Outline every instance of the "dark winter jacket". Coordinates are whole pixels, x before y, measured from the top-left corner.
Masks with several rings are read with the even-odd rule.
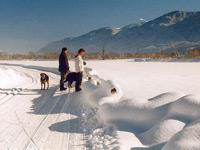
[[[69,71],[69,65],[67,55],[63,52],[62,51],[59,57],[59,72],[63,73],[67,73],[65,72]]]

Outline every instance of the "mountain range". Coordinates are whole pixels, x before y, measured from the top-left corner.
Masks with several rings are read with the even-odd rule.
[[[164,51],[172,51],[177,50],[186,51],[191,48],[200,47],[200,12],[173,11],[155,19],[150,21],[137,23],[138,24],[131,24],[121,28],[104,27],[79,36],[78,37],[68,38],[59,41],[55,41],[48,44],[39,50],[39,52],[52,52],[60,50],[63,47],[67,47],[74,52],[80,48],[84,48],[89,52],[98,52],[104,49],[105,51],[122,53],[126,52],[133,53],[148,53]]]

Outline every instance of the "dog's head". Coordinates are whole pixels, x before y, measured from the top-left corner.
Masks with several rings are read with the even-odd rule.
[[[44,80],[46,78],[46,74],[44,73],[40,73],[41,80],[42,78]]]

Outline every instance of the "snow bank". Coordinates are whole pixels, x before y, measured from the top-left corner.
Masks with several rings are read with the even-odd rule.
[[[128,132],[121,131],[117,131],[119,143],[120,143],[120,150],[128,150],[132,148],[133,147],[144,147],[144,146],[140,141],[135,135],[135,134]]]
[[[123,95],[121,88],[117,82],[112,80],[104,80],[99,77],[97,71],[93,70],[89,68],[86,68],[86,73],[89,79],[89,81],[86,81],[84,88],[88,90],[88,94],[89,92],[90,94],[92,89],[92,95],[96,97],[94,98],[98,104],[98,105],[102,105],[108,103],[115,103],[119,102]],[[112,93],[111,89],[115,89],[117,91],[114,93]]]
[[[96,107],[98,108],[97,115],[98,122],[104,124],[111,124],[115,126],[118,135],[118,141],[121,145],[120,149],[136,149],[140,147],[143,147],[147,149],[160,149],[164,147],[164,149],[200,149],[200,140],[199,136],[200,128],[200,123],[191,124],[200,118],[200,97],[192,95],[188,95],[184,96],[182,93],[170,92],[163,93],[156,96],[147,100],[146,103],[134,103],[135,99],[124,99],[121,88],[115,81],[105,80],[99,78],[96,71],[89,70],[88,75],[91,76],[91,80],[85,82],[85,85],[88,89],[88,93],[92,93],[92,101],[96,101]],[[113,95],[110,92],[111,88],[116,88],[118,92]],[[126,140],[127,136],[131,139]],[[190,136],[192,139],[188,140]],[[176,145],[178,141],[180,144]]]
[[[184,95],[180,93],[170,92],[166,92],[168,93],[163,93],[159,95],[152,98],[148,99],[148,102],[146,104],[147,107],[156,108],[164,105],[175,101]]]
[[[4,89],[5,88],[10,88],[8,89],[20,87],[22,85],[26,83],[26,81],[30,81],[30,80],[26,75],[16,71],[17,70],[9,69],[4,67],[0,67],[0,77],[1,81],[0,84],[0,88]]]
[[[189,125],[172,137],[169,141],[163,148],[163,150],[173,150],[171,149],[178,150],[199,150],[200,148],[200,121],[197,121]]]
[[[162,143],[168,141],[173,135],[182,130],[185,125],[185,123],[181,122],[181,121],[169,119],[170,120],[166,120],[159,122],[161,123],[156,124],[151,128],[145,132],[139,135],[140,140],[146,145],[152,145]]]
[[[199,98],[192,96],[186,96],[179,99],[175,101],[173,99],[171,103],[164,104],[159,107],[153,108],[151,107],[147,108],[148,105],[141,107],[136,106],[132,105],[132,101],[124,101],[119,103],[113,104],[108,104],[101,107],[99,113],[101,114],[101,118],[105,122],[114,123],[118,128],[118,130],[123,130],[135,133],[138,139],[143,145],[149,146],[159,144],[170,141],[166,146],[166,149],[184,149],[184,146],[180,145],[187,145],[185,149],[200,149],[200,145],[196,143],[200,143],[199,132],[200,134],[200,123],[196,123],[190,127],[187,126],[194,121],[200,119],[200,113]],[[185,144],[185,140],[191,138],[189,137],[195,137]],[[181,142],[177,148],[176,145],[176,140]],[[175,138],[171,138],[178,133],[180,133],[176,137],[177,139],[173,140]],[[185,135],[190,134],[187,136]]]
[[[170,118],[176,118],[183,121],[188,123],[192,121],[194,121],[200,119],[200,97],[199,97],[192,95],[188,95],[183,97],[182,97],[176,101],[170,104],[167,117]]]

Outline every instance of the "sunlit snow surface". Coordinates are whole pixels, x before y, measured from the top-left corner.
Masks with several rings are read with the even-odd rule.
[[[32,131],[28,123],[29,112],[34,110],[33,117],[37,114],[46,114],[45,110],[49,107],[56,101],[61,101],[54,113],[48,115],[47,120],[43,126],[39,129],[38,133],[32,137],[41,149],[45,147],[45,142],[54,142],[58,143],[62,139],[66,139],[65,132],[72,137],[70,142],[81,141],[78,134],[87,136],[85,146],[88,149],[130,149],[134,150],[147,149],[162,149],[166,150],[179,149],[177,150],[188,149],[196,150],[200,149],[200,91],[200,63],[196,62],[137,62],[133,60],[107,60],[105,61],[87,61],[87,74],[93,78],[87,82],[86,78],[82,86],[83,91],[79,93],[71,93],[69,98],[62,93],[56,92],[52,95],[54,88],[59,82],[59,74],[57,71],[57,61],[30,61],[22,62],[18,61],[8,62],[0,62],[6,65],[0,68],[0,73],[1,81],[8,81],[1,83],[2,88],[12,88],[15,86],[12,81],[22,82],[26,81],[27,75],[32,75],[32,80],[39,80],[39,72],[46,72],[50,75],[53,89],[50,88],[50,95],[41,92],[37,92],[38,96],[42,93],[42,97],[36,98],[37,103],[30,105],[34,98],[34,94],[39,87],[39,82],[28,88],[32,89],[32,95],[27,96],[22,94],[21,99],[25,100],[24,104],[15,109],[14,101],[1,107],[5,112],[0,114],[0,117],[7,121],[7,122],[15,118],[11,113],[13,111],[19,112],[25,115],[21,119],[27,118],[23,121],[28,130]],[[10,135],[5,131],[0,136],[0,142],[7,136],[7,144],[12,141]],[[41,111],[37,110],[43,105],[43,101],[48,103],[48,107]],[[4,63],[15,64],[15,69],[11,68]],[[14,131],[20,128],[12,125],[12,135]],[[32,124],[33,130],[37,122],[36,117]],[[114,88],[118,91],[113,94],[109,91]],[[69,117],[68,113],[72,114],[79,118],[73,118]],[[2,131],[6,126],[6,122],[0,126]],[[74,62],[70,62],[71,67],[71,71],[73,71]],[[63,105],[64,99],[70,102]],[[67,129],[68,125],[72,125],[70,131]],[[2,116],[7,112],[10,117]],[[47,140],[41,143],[40,139]],[[16,142],[14,145],[20,147]],[[61,149],[67,148],[64,145]],[[7,76],[5,74],[9,75],[9,82]],[[63,136],[63,138],[58,138],[58,136]],[[77,146],[72,148],[79,149]],[[23,71],[20,67],[24,67]],[[14,109],[11,111],[6,109]],[[71,122],[67,119],[71,118]],[[77,143],[72,145],[79,145]]]
[[[28,78],[25,74],[21,73],[16,70],[11,69],[4,67],[0,67],[0,88],[15,88],[19,86],[20,85],[24,84],[28,79]]]

